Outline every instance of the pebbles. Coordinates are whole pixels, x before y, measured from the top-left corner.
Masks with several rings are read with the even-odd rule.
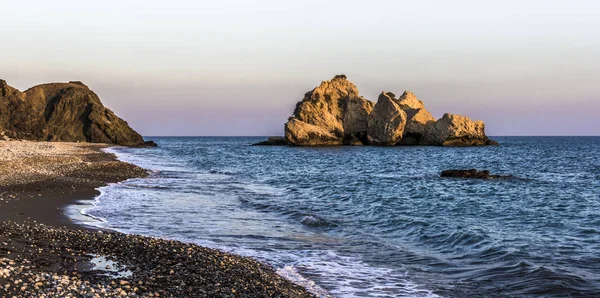
[[[91,188],[99,187],[112,182],[118,182],[129,178],[144,177],[148,175],[147,171],[137,166],[116,160],[114,155],[103,152],[99,150],[108,146],[104,144],[20,141],[0,141],[0,203],[6,203],[14,199],[16,194],[23,192],[44,191],[60,189]]]
[[[15,297],[216,297],[314,297],[306,290],[279,276],[272,268],[251,259],[191,244],[170,240],[105,231],[99,232],[62,228],[56,228],[40,224],[5,222],[0,225],[0,296]],[[101,270],[93,269],[90,262],[94,255],[101,255],[127,267],[133,274],[126,278],[115,279],[102,274]]]

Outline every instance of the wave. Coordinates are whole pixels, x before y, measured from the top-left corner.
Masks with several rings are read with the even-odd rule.
[[[316,296],[322,298],[329,298],[334,297],[328,292],[319,286],[313,281],[306,278],[299,273],[293,265],[287,265],[282,268],[278,268],[276,271],[277,274],[303,287]]]
[[[261,201],[255,201],[245,197],[241,197],[239,200],[243,206],[250,207],[255,210],[262,212],[271,213],[275,212],[291,218],[305,226],[310,227],[340,227],[337,223],[324,217],[314,214],[308,214],[304,211],[293,209],[288,206],[279,204],[273,200]]]
[[[501,266],[480,270],[472,275],[467,281],[477,282],[483,289],[496,290],[501,287],[503,296],[553,296],[559,293],[568,294],[569,297],[592,297],[600,291],[600,286],[581,277],[581,272],[572,273],[567,270],[538,265],[528,261],[510,261]],[[494,280],[494,286],[491,288],[489,281]]]

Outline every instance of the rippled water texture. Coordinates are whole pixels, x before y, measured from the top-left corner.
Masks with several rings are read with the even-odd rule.
[[[479,148],[402,147],[385,148],[371,147],[311,148],[248,146],[264,138],[154,138],[160,146],[156,149],[110,149],[121,158],[154,171],[149,179],[136,179],[106,187],[88,214],[106,220],[102,225],[125,232],[168,237],[214,247],[257,258],[278,268],[281,274],[300,281],[322,296],[346,297],[359,296],[383,297],[564,296],[600,296],[600,138],[588,137],[506,137],[498,139],[502,146]],[[476,168],[515,177],[488,181],[438,178],[443,169]]]

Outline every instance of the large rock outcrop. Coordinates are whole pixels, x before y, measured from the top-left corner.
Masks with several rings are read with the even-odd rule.
[[[342,74],[329,81],[322,82],[320,86],[307,93],[302,101],[297,104],[294,114],[285,125],[285,139],[288,144],[302,146],[369,145],[423,145],[446,146],[467,146],[498,145],[495,141],[489,140],[485,133],[485,124],[481,121],[474,121],[464,116],[448,114],[437,120],[426,110],[422,102],[413,93],[406,91],[397,100],[392,92],[382,92],[376,105],[360,96],[357,87]]]
[[[402,138],[407,121],[407,115],[396,101],[393,93],[389,93],[383,92],[379,97],[369,117],[367,132],[369,142],[374,145],[389,146],[396,145]]]
[[[294,145],[307,146],[323,146],[349,144],[360,144],[367,141],[367,130],[368,118],[373,106],[371,102],[359,96],[357,87],[347,80],[345,76],[335,76],[332,80],[322,82],[320,86],[306,93],[304,99],[297,104],[294,114],[285,125],[285,137],[288,142]]]
[[[0,80],[0,131],[12,138],[32,140],[106,143],[127,146],[145,146],[142,136],[132,129],[125,121],[118,117],[110,110],[104,107],[97,95],[81,82],[55,83],[39,85],[22,92],[7,85],[4,80]]]

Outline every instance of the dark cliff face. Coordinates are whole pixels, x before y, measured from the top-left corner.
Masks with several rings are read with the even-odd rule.
[[[47,141],[75,141],[114,144],[126,146],[144,146],[144,139],[128,125],[126,121],[119,118],[111,111],[103,106],[97,95],[81,82],[55,83],[39,85],[22,92],[7,85],[5,81],[0,80],[0,130],[10,137],[21,139]]]

